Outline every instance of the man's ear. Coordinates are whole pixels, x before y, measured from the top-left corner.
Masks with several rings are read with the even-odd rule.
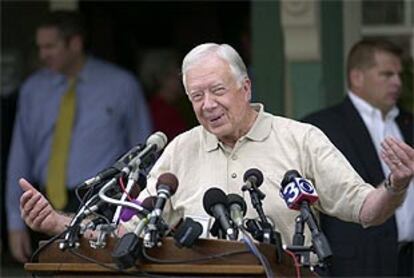
[[[243,81],[242,82],[242,90],[246,97],[246,100],[250,102],[251,100],[251,82],[249,78],[245,77]]]
[[[360,69],[354,69],[350,71],[349,77],[351,88],[359,88],[363,85],[364,79],[364,74],[362,70]]]
[[[77,35],[75,35],[69,39],[69,47],[74,50],[82,52],[83,50],[84,45],[83,44],[83,40],[81,36]]]

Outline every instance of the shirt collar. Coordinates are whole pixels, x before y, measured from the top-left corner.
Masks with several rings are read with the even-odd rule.
[[[78,82],[87,80],[90,76],[90,75],[93,71],[92,66],[93,68],[93,58],[87,56],[85,62],[84,66],[79,73],[77,77]],[[48,69],[47,70],[47,71],[54,85],[58,86],[65,82],[67,80],[66,76],[60,73],[57,73]]]
[[[255,110],[259,113],[253,125],[247,134],[238,140],[242,140],[246,138],[252,141],[262,141],[266,139],[270,133],[271,120],[264,111],[264,106],[259,103],[253,103],[249,105]],[[215,135],[209,132],[203,128],[203,130],[205,141],[205,148],[207,152],[209,152],[217,149],[221,143]]]
[[[377,108],[373,106],[368,102],[361,98],[351,91],[348,92],[349,97],[356,108],[360,114],[368,117],[372,117],[376,115],[379,115],[382,119],[381,111]],[[385,120],[395,120],[398,115],[399,115],[399,111],[398,107],[394,106],[387,114],[385,118]]]

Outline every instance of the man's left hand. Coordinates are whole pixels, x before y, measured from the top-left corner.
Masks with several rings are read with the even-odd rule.
[[[382,148],[381,153],[381,157],[388,166],[391,172],[391,183],[393,187],[397,190],[402,190],[408,186],[410,182],[414,175],[414,149],[405,143],[392,137],[387,137],[381,144]]]

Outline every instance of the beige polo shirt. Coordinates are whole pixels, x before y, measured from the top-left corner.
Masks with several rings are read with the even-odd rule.
[[[233,149],[226,147],[213,135],[200,126],[194,128],[176,137],[167,147],[151,171],[148,178],[147,189],[141,193],[139,199],[143,200],[149,195],[156,195],[155,185],[158,175],[169,171],[177,176],[179,183],[178,189],[167,205],[163,218],[169,223],[174,223],[183,215],[192,217],[201,222],[206,230],[210,218],[203,208],[203,197],[206,190],[212,187],[218,187],[227,193],[235,193],[244,197],[248,206],[246,217],[257,218],[257,214],[251,203],[249,193],[242,193],[243,175],[249,168],[258,168],[263,172],[264,181],[260,188],[266,195],[263,204],[264,211],[281,233],[284,244],[291,244],[297,211],[288,209],[284,201],[279,194],[281,182],[286,171],[296,169],[304,177],[312,181],[319,195],[319,200],[314,207],[318,210],[346,221],[359,222],[359,213],[364,200],[373,187],[362,180],[345,158],[319,129],[311,125],[265,113],[262,104],[252,104],[253,108],[260,113],[250,131],[237,142]],[[311,238],[308,229],[306,229],[306,238],[308,245]]]

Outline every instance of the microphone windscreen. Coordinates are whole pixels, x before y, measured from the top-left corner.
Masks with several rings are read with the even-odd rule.
[[[170,173],[167,172],[160,175],[157,181],[157,185],[156,186],[157,190],[158,190],[160,186],[168,186],[170,191],[171,196],[172,195],[176,192],[178,185],[178,180],[176,176],[174,174]]]
[[[120,218],[123,222],[126,222],[130,220],[133,216],[137,214],[137,210],[127,207],[123,207],[121,211]],[[142,205],[140,204],[142,203],[137,200],[133,200],[132,202],[138,205]]]
[[[294,178],[299,178],[301,177],[300,173],[296,170],[290,170],[286,172],[283,179],[281,183],[282,188],[286,187],[287,184],[291,182]]]
[[[244,182],[247,182],[248,180],[252,181],[255,180],[255,185],[258,187],[262,184],[264,179],[263,176],[262,172],[259,169],[255,168],[250,168],[252,169],[247,170],[244,175],[243,178]]]
[[[247,207],[246,203],[242,197],[236,194],[228,194],[227,197],[227,205],[229,208],[233,205],[235,204],[240,206],[243,212],[243,216],[245,216],[246,215]]]
[[[143,207],[149,211],[152,211],[154,208],[156,200],[156,197],[154,196],[150,196],[146,198],[145,198],[142,203],[142,207]]]
[[[157,152],[162,150],[166,145],[168,140],[166,135],[162,132],[158,131],[148,137],[147,141],[147,145],[155,145],[157,149],[156,150]]]
[[[126,222],[130,220],[134,215],[138,215],[141,218],[146,216],[149,212],[153,210],[155,202],[156,197],[152,196],[149,196],[141,202],[137,200],[133,200],[132,202],[142,207],[148,211],[140,212],[139,212],[135,209],[129,207],[125,207],[122,209],[120,217],[123,222]]]
[[[138,180],[131,189],[129,196],[133,198],[137,198],[137,197],[143,189],[145,189],[147,182],[146,176],[144,174],[140,173],[139,174]]]
[[[209,215],[214,216],[212,210],[213,207],[218,204],[222,204],[223,206],[227,207],[227,200],[226,195],[221,189],[215,187],[208,189],[205,193],[203,199],[203,206],[205,210]]]

